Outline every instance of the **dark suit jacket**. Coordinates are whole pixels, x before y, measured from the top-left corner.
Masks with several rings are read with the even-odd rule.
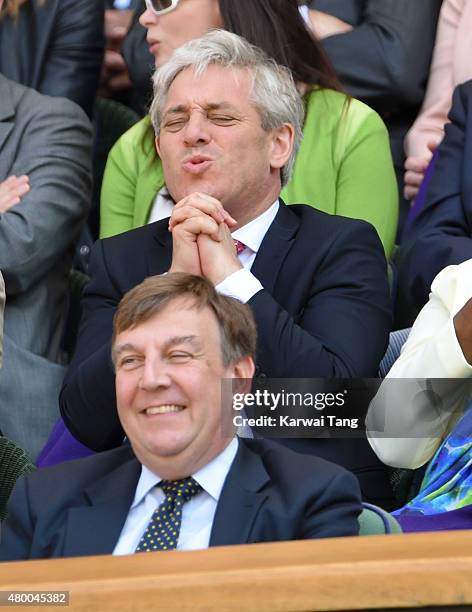
[[[353,30],[342,34],[328,37],[321,41],[346,89],[355,97],[365,102],[379,112],[387,124],[391,137],[392,151],[396,167],[401,167],[403,162],[403,141],[406,131],[415,119],[423,100],[435,38],[436,27],[442,0],[310,0],[309,7],[335,16],[353,26]]]
[[[99,80],[104,47],[103,19],[104,9],[103,0],[46,0],[43,4],[36,0],[29,0],[21,6],[17,19],[4,15],[0,22],[0,72],[10,79],[48,95],[65,97],[79,104],[90,117]]]
[[[361,510],[358,485],[354,477],[340,468],[315,457],[299,455],[268,441],[243,440],[224,484],[215,515],[210,538],[210,546],[356,535],[358,531],[357,517]],[[38,471],[18,481],[11,498],[6,521],[2,526],[2,539],[0,545],[0,561],[105,554],[111,554],[119,537],[133,499],[141,468],[129,445],[106,453]]]
[[[410,306],[419,310],[428,300],[431,284],[436,275],[445,267],[452,264],[458,264],[472,257],[472,80],[456,87],[449,116],[451,123],[446,124],[444,138],[437,151],[434,170],[425,191],[424,207],[408,228],[403,240],[398,260],[400,289],[403,297],[411,300]]]
[[[376,231],[365,222],[325,214],[305,205],[286,206],[282,204],[274,221],[266,234],[251,270],[265,288],[250,300],[258,329],[257,374],[273,378],[352,377],[375,376],[387,344],[391,317],[385,258]],[[64,420],[75,437],[95,450],[109,449],[122,443],[123,433],[117,416],[110,342],[113,316],[123,294],[147,277],[167,271],[171,265],[172,245],[167,219],[99,242],[93,248],[90,267],[92,279],[85,291],[83,302],[83,314],[76,351],[66,377],[60,400]],[[386,473],[365,439],[345,440],[310,440],[312,452],[332,459],[360,475],[365,499],[381,505],[390,494]]]

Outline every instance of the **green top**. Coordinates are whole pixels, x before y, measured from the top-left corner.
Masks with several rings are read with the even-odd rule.
[[[387,257],[391,254],[396,234],[398,218],[398,192],[386,127],[378,114],[365,104],[333,90],[316,89],[307,96],[307,105],[302,144],[296,158],[293,174],[287,186],[280,193],[286,203],[305,203],[326,212],[366,220],[376,228],[384,247]],[[162,165],[153,151],[154,143],[149,118],[145,118],[130,129],[115,144],[109,155],[102,184],[101,201],[100,237],[108,237],[146,224],[156,195],[164,184]]]

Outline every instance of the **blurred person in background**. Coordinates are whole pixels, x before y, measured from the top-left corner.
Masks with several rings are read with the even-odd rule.
[[[405,165],[405,197],[410,200],[414,199],[422,182],[424,174],[434,152],[444,136],[444,127],[452,102],[453,91],[456,86],[472,77],[472,65],[470,59],[472,55],[472,3],[465,0],[444,0],[441,10],[436,41],[426,94],[420,113],[405,139],[405,150],[407,157]]]
[[[435,37],[438,18],[442,0],[311,0],[307,3],[310,10],[309,15],[314,33],[320,40],[347,91],[353,96],[373,107],[384,119],[390,134],[390,142],[399,185],[403,185],[404,167],[404,155],[403,144],[406,133],[416,117],[424,98]],[[402,221],[410,207],[404,202],[401,212]]]
[[[399,274],[399,295],[404,323],[408,324],[428,301],[432,283],[436,275],[447,266],[456,265],[472,258],[472,174],[470,170],[472,162],[472,79],[455,88],[448,122],[445,127],[445,135],[436,152],[434,166],[429,168],[417,200],[424,196],[424,202],[421,208],[416,209],[418,202],[415,202],[397,259]]]
[[[104,45],[103,22],[104,5],[102,0],[0,0],[0,72],[7,78],[47,95],[65,97],[79,104],[90,117],[92,114],[93,104],[99,81]]]
[[[141,0],[105,0],[104,30],[105,38],[105,53],[100,82],[99,96],[112,98],[133,107],[133,84],[129,76],[127,64],[123,56],[123,44],[131,24],[142,13]]]
[[[0,373],[0,430],[34,458],[44,443],[58,415],[57,397],[65,370],[65,359],[61,343],[67,308],[70,268],[74,244],[90,206],[92,134],[90,122],[80,107],[64,98],[46,96],[6,78],[0,73],[0,268],[3,274],[8,302],[5,309],[3,347],[3,367]]]

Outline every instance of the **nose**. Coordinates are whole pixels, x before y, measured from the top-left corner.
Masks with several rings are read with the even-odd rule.
[[[139,381],[139,388],[145,391],[154,391],[159,388],[168,388],[171,384],[171,379],[164,360],[146,359],[141,372],[141,377]]]
[[[190,147],[206,144],[211,140],[209,129],[209,124],[206,118],[201,111],[195,111],[191,113],[183,131],[184,142]]]
[[[139,22],[143,27],[147,28],[156,23],[156,20],[157,16],[150,10],[146,8],[146,9],[141,15],[139,18]]]

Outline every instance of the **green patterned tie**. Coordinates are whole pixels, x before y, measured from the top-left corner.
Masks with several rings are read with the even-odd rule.
[[[135,552],[150,552],[160,550],[171,550],[176,549],[181,526],[182,512],[183,504],[188,501],[203,489],[196,481],[190,477],[185,479],[173,481],[165,480],[161,481],[157,486],[161,487],[165,495],[165,499],[154,512],[146,529],[143,534]]]

